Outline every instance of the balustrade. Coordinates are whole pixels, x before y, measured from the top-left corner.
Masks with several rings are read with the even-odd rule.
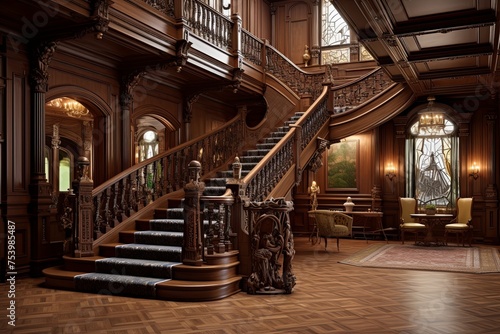
[[[339,86],[332,89],[334,113],[341,113],[352,109],[367,101],[383,91],[385,89],[389,87],[393,83],[382,69],[377,69],[371,73],[345,85]]]

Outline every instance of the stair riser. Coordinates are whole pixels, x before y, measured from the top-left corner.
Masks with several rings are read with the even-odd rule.
[[[144,259],[160,261],[182,262],[181,254],[180,250],[178,251],[166,252],[162,251],[150,250],[137,249],[120,247],[116,247],[116,257],[138,259]]]
[[[113,263],[109,263],[102,261],[97,261],[96,264],[95,272],[100,273],[112,274],[117,275],[126,275],[133,276],[148,277],[170,279],[172,278],[172,266],[170,265],[152,267],[148,266],[144,266],[132,264]]]
[[[239,263],[237,262],[225,268],[215,267],[217,268],[207,268],[202,271],[192,265],[193,269],[187,267],[190,266],[178,266],[173,268],[173,279],[178,280],[201,281],[208,281],[225,280],[237,276],[237,266]]]
[[[162,286],[160,283],[157,287],[156,298],[171,301],[181,301],[196,302],[217,300],[229,297],[241,291],[240,286],[240,280],[223,285],[203,286],[197,288],[190,286],[183,287],[177,286]]]

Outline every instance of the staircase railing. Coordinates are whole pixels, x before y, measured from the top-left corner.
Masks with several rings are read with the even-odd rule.
[[[355,80],[346,84],[332,88],[334,112],[336,114],[345,112],[357,107],[374,97],[386,89],[394,83],[382,69],[378,68]]]
[[[300,158],[302,150],[310,141],[314,139],[320,129],[330,117],[327,107],[328,97],[330,86],[325,84],[322,94],[319,97],[295,124],[291,125],[291,129],[244,178],[242,183],[244,188],[245,197],[250,201],[262,201],[267,198],[271,192],[289,170],[295,165],[294,184],[299,178],[303,167]]]
[[[93,190],[92,195],[95,210],[94,214],[95,238],[121,222],[124,219],[156,199],[172,191],[182,189],[188,181],[188,164],[193,160],[199,161],[203,167],[202,175],[226,164],[238,153],[239,146],[243,141],[243,121],[239,115],[223,127],[200,138],[187,142],[136,165],[117,175]]]
[[[188,164],[193,160],[199,160],[203,167],[202,173],[208,173],[227,164],[238,152],[244,136],[243,121],[240,114],[224,126],[201,137],[178,146],[133,166],[93,189],[91,193],[92,215],[85,221],[90,223],[91,230],[83,233],[92,242],[133,214],[153,201],[170,192],[182,189],[188,182]],[[73,230],[77,231],[82,223],[79,219],[79,201],[65,208],[63,217],[68,225],[73,226]],[[71,250],[78,251],[79,237],[72,241],[75,245]]]

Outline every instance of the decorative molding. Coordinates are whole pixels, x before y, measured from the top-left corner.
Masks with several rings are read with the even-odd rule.
[[[318,137],[316,140],[316,150],[313,155],[308,164],[305,169],[312,171],[310,172],[316,173],[323,165],[323,153],[329,148],[331,144],[328,140]]]
[[[58,44],[58,42],[54,41],[40,41],[39,43],[30,45],[31,49],[30,51],[31,59],[30,57],[31,63],[30,76],[29,76],[32,88],[34,89],[34,92],[42,93],[46,93],[48,89],[48,71],[49,65]]]

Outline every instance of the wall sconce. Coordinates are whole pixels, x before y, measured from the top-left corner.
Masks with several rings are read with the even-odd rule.
[[[479,167],[476,163],[475,161],[471,167],[471,173],[468,175],[471,176],[475,179],[477,179],[479,175]]]
[[[386,176],[392,181],[395,176],[396,176],[395,171],[395,166],[394,168],[393,163],[389,163],[386,168]]]

